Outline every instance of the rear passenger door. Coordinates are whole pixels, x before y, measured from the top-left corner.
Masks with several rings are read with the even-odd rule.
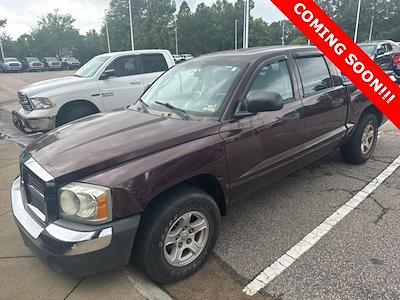
[[[144,84],[139,61],[137,55],[130,55],[117,58],[107,66],[106,70],[115,70],[115,77],[112,77],[104,79],[100,79],[98,82],[101,97],[105,111],[122,108],[135,103],[144,91]]]
[[[325,58],[321,52],[304,52],[294,54],[294,59],[298,68],[298,75],[300,79],[302,96],[304,108],[305,126],[305,143],[306,148],[317,148],[323,152],[329,152],[339,144],[346,131],[347,105],[348,101],[346,88],[342,83],[335,68],[332,63]]]
[[[167,63],[163,54],[159,53],[155,53],[153,54],[141,54],[140,57],[142,67],[143,71],[143,80],[145,87],[149,86],[150,85],[161,75],[166,71],[169,69]]]

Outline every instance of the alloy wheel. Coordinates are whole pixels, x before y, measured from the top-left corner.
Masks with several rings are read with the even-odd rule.
[[[203,251],[207,243],[209,235],[209,223],[205,215],[197,211],[191,211],[180,216],[172,225],[169,229],[165,238],[163,247],[165,260],[174,267],[182,267],[187,265],[194,261]]]

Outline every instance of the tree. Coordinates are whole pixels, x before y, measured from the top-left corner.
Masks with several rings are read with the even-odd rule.
[[[61,58],[66,53],[71,52],[75,45],[79,43],[81,38],[78,30],[73,25],[75,19],[69,14],[60,14],[58,10],[57,10],[40,18],[36,27],[32,30],[33,47],[35,50],[37,56],[53,56],[57,55]]]
[[[78,57],[82,63],[86,63],[92,58],[107,51],[106,46],[103,41],[103,36],[94,30],[90,30],[86,35],[82,37],[80,41],[74,48],[70,54],[75,57]]]
[[[172,38],[174,27],[174,13],[176,9],[174,0],[147,0],[144,12],[144,17],[143,28],[137,35],[141,48],[164,48],[169,49],[173,48]]]
[[[273,39],[271,31],[267,23],[262,20],[261,18],[256,18],[258,19],[253,20],[250,22],[249,33],[249,47],[253,47],[264,46],[270,45]]]
[[[109,8],[105,17],[107,20],[109,29],[112,51],[122,51],[131,49],[130,23],[129,14],[129,0],[111,0]],[[131,2],[134,29],[135,47],[139,49],[143,47],[142,41],[139,38],[143,29],[144,16],[146,4],[146,0],[130,0]],[[105,24],[102,29],[102,33],[105,37]]]
[[[7,20],[6,19],[2,20],[0,18],[0,28],[5,27],[5,26],[7,22]]]
[[[190,45],[192,36],[194,29],[192,22],[192,13],[188,4],[185,0],[181,4],[179,11],[176,18],[176,22],[178,33],[178,46],[181,53],[191,53]]]

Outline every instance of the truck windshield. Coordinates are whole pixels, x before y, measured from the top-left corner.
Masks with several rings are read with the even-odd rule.
[[[364,45],[359,45],[362,50],[367,54],[370,56],[374,55],[376,49],[376,45],[368,44]]]
[[[101,56],[97,56],[99,57],[95,57],[79,69],[74,75],[74,76],[87,78],[91,77],[97,73],[97,72],[104,64],[109,58],[110,57]]]
[[[167,103],[190,114],[201,117],[217,117],[224,101],[230,90],[239,77],[243,69],[243,66],[215,62],[194,61],[176,66],[167,72],[155,82],[143,96],[142,101],[151,108],[158,109],[163,108],[157,102]]]

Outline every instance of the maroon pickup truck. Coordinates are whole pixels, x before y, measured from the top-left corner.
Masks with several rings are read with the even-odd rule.
[[[13,183],[12,200],[13,213],[25,243],[37,256],[56,271],[80,275],[92,274],[126,265],[132,257],[154,281],[163,283],[178,280],[198,270],[212,251],[218,236],[221,215],[226,215],[229,206],[236,201],[339,148],[346,161],[359,164],[369,159],[377,142],[378,128],[386,119],[355,86],[343,84],[339,71],[314,47],[270,47],[217,53],[203,56],[174,67],[163,75],[148,89],[137,103],[125,110],[93,115],[66,125],[46,134],[25,149],[21,156],[21,176]]]

